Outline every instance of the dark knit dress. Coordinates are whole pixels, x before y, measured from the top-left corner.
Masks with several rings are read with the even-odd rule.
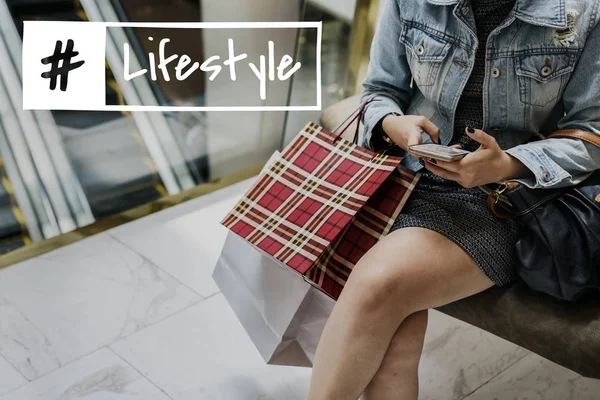
[[[476,262],[481,270],[498,286],[506,285],[516,280],[513,264],[515,243],[518,237],[518,226],[516,222],[497,219],[488,208],[486,194],[478,188],[466,189],[455,182],[446,180],[426,170],[402,212],[393,225],[392,231],[408,227],[420,227],[430,229],[442,234],[463,248]],[[485,52],[488,35],[504,21],[514,6],[515,0],[471,0],[480,45],[477,52],[473,70],[457,107],[454,134],[451,144],[460,144],[467,150],[474,151],[480,146],[465,134],[466,127],[481,129],[483,124],[483,88],[485,73]]]

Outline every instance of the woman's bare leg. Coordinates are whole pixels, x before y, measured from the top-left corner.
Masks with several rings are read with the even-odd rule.
[[[447,304],[491,288],[493,284],[462,248],[440,234],[422,228],[406,228],[393,232],[371,249],[356,266],[332,313],[322,336],[316,354],[308,400],[357,400],[371,381],[380,367],[394,335],[404,320],[414,313]]]
[[[381,365],[366,389],[361,400],[417,400],[419,387],[418,376],[418,368],[423,348],[428,318],[428,311],[419,311],[405,319],[394,335],[385,355]]]

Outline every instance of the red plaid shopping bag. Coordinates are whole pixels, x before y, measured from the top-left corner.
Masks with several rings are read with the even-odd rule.
[[[280,157],[265,171],[261,173],[251,188],[222,222],[224,226],[291,268],[304,275],[309,275],[319,288],[335,298],[339,295],[344,279],[357,261],[379,238],[387,233],[419,177],[411,172],[400,173],[398,166],[402,159],[372,152],[344,139],[310,122],[283,151]],[[351,246],[360,239],[361,250],[357,251]],[[357,234],[357,230],[364,230],[365,235]]]
[[[417,182],[420,175],[400,167],[392,173],[369,199],[346,227],[328,247],[305,275],[308,281],[336,299],[338,298],[354,266],[380,239],[387,235]]]

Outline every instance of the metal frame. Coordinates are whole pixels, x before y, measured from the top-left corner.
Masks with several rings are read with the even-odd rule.
[[[29,236],[33,242],[41,241],[44,237],[41,230],[38,218],[28,194],[28,191],[24,183],[14,157],[3,127],[0,122],[0,154],[2,157],[6,174],[12,186],[14,192],[13,194],[19,208],[23,215]]]
[[[14,107],[13,112],[17,119],[21,128],[21,132],[27,144],[28,152],[30,153],[42,183],[47,192],[48,198],[59,225],[61,232],[69,232],[76,228],[68,203],[62,191],[61,184],[55,170],[38,126],[32,112],[22,110],[22,91],[19,79],[11,60],[3,39],[0,37],[0,75],[4,83],[6,96]]]
[[[346,92],[350,95],[359,94],[362,90],[362,83],[367,73],[368,66],[370,59],[370,49],[374,34],[380,7],[380,0],[358,0],[354,20],[349,61],[349,68]]]
[[[183,125],[186,130],[185,137],[197,132],[203,133],[204,125],[204,118],[200,117],[198,113],[188,113],[166,112],[164,114],[169,125],[172,131]],[[176,141],[181,149],[194,182],[200,183],[206,181],[202,172],[198,167],[195,162],[198,157],[194,156],[190,158],[186,148],[186,144],[179,135],[174,135]],[[140,64],[144,63],[143,67],[148,69],[150,64],[140,58],[145,53],[142,44],[135,33],[135,28],[129,28],[125,27],[123,30],[127,37],[132,50],[137,56]],[[169,105],[169,101],[163,92],[158,82],[151,80],[145,80],[150,86],[158,104],[163,105]],[[120,0],[110,0],[118,21],[128,22],[129,18]],[[195,120],[196,124],[192,127],[188,127],[183,120],[179,119],[181,115],[189,121]],[[209,156],[200,154],[200,158]]]
[[[156,165],[160,176],[169,194],[173,194],[196,186],[188,169],[186,160],[172,133],[169,125],[163,113],[148,113],[134,112],[132,115]],[[120,86],[126,101],[131,104],[155,106],[159,105],[149,83],[144,79],[135,79],[128,82],[119,74],[115,74],[115,78]],[[107,58],[111,68],[116,71],[122,70],[124,63],[118,47],[129,41],[123,28],[111,27],[107,32]],[[118,21],[118,16],[110,1],[81,0],[81,5],[91,21]],[[138,70],[141,66],[135,54],[131,54],[130,59],[131,68]]]
[[[68,232],[79,226],[85,226],[95,221],[90,207],[82,187],[70,163],[62,142],[62,138],[52,115],[49,111],[24,111],[18,110],[17,114],[19,118],[32,155],[38,168],[44,167],[45,171],[39,171],[40,176],[47,189],[52,205],[56,210],[60,228],[62,232]],[[22,42],[12,18],[5,0],[0,0],[0,55],[1,74],[5,76],[5,81],[11,101],[16,105],[22,105]]]
[[[31,201],[33,212],[28,214],[24,213],[28,225],[39,225],[42,238],[48,238],[61,234],[60,229],[44,187],[38,175],[36,165],[30,154],[27,143],[9,97],[1,76],[0,77],[0,124],[3,128],[2,135],[6,144],[6,150],[2,142],[2,154],[6,160],[15,159],[14,165],[22,180],[22,185],[25,189]],[[7,174],[11,173],[15,176],[12,169],[7,163]],[[16,198],[20,202],[22,198],[20,196]]]

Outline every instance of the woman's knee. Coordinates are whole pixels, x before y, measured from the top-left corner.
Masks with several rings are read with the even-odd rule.
[[[413,228],[406,228],[394,232],[376,244],[359,262],[350,276],[346,287],[360,307],[363,312],[373,312],[380,315],[390,312],[405,317],[419,311],[439,306],[457,298],[462,298],[486,289],[489,281],[481,272],[472,259],[461,249],[448,239],[437,233],[425,229]]]
[[[420,278],[418,270],[423,272],[423,268],[412,261],[410,256],[399,258],[391,256],[387,259],[380,257],[366,257],[357,264],[349,281],[349,286],[352,285],[355,299],[365,311],[377,314],[390,312],[403,313],[407,316],[417,311],[411,305],[416,303],[413,298],[418,294],[413,289]]]

